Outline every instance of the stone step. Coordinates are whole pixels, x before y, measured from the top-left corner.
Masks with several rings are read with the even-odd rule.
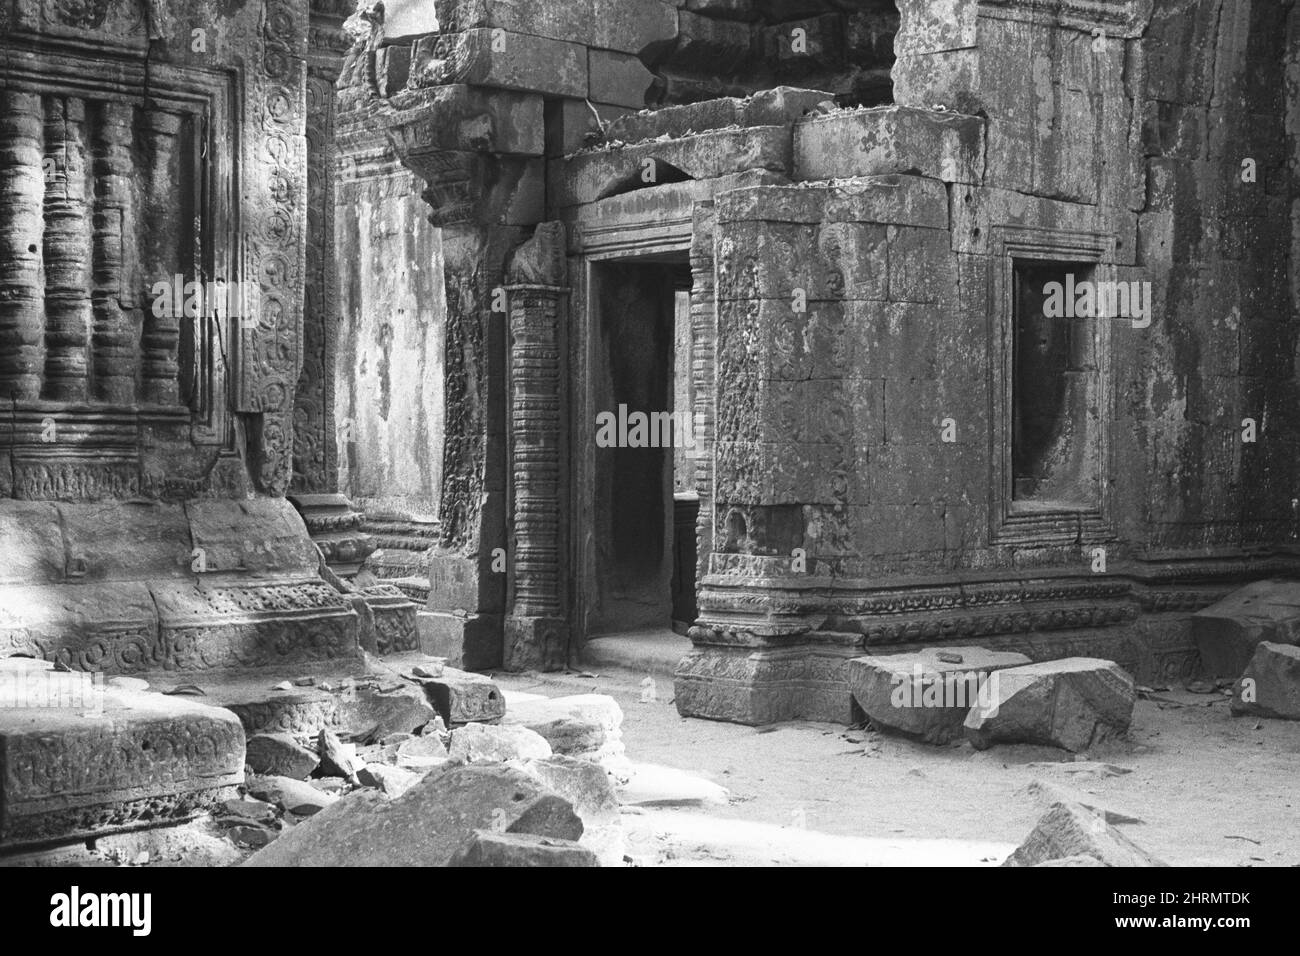
[[[0,666],[0,814],[0,853],[38,844],[68,842],[130,829],[184,822],[219,801],[233,797],[243,778],[245,735],[237,716],[200,698],[176,696],[112,685],[100,675],[54,671],[46,662],[9,657]]]

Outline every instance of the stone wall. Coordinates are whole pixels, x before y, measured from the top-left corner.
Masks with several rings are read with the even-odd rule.
[[[1290,259],[1284,51],[1292,4],[960,3],[903,4],[894,75],[896,110],[841,112],[802,120],[794,133],[797,178],[874,177],[840,184],[744,190],[718,197],[718,424],[715,555],[704,580],[696,653],[679,672],[678,701],[684,712],[759,721],[781,714],[835,715],[841,702],[835,660],[845,647],[973,640],[1049,658],[1077,651],[1115,658],[1143,679],[1171,681],[1195,670],[1186,615],[1252,575],[1295,572],[1286,555],[1296,532],[1295,311],[1287,299]],[[1086,508],[1026,510],[1015,501],[1011,470],[1010,321],[1016,262],[1086,263],[1095,279],[1151,283],[1152,321],[1101,320],[1089,330],[1095,440],[1084,462],[1098,491]],[[1255,441],[1243,440],[1246,418],[1260,429]],[[807,309],[791,308],[797,289],[807,295]]]
[[[156,3],[5,0],[0,7],[0,386],[5,407],[0,435],[0,543],[9,557],[0,576],[0,651],[60,660],[75,668],[111,672],[212,670],[335,660],[349,667],[358,661],[357,614],[347,598],[318,574],[320,560],[301,518],[284,498],[294,475],[296,391],[302,372],[310,187],[307,174],[308,58],[318,52],[306,6],[274,0],[232,8],[218,2]]]

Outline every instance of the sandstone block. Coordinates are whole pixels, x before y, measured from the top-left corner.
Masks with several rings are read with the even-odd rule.
[[[585,694],[558,698],[523,701],[512,704],[503,719],[503,725],[517,725],[525,727],[543,737],[555,753],[573,756],[595,754],[615,745],[621,750],[621,727],[623,715],[617,701],[605,695]]]
[[[417,41],[411,69],[412,86],[430,86],[457,83],[550,95],[580,98],[587,96],[588,86],[586,49],[578,44],[542,37],[482,28],[424,38]]]
[[[644,108],[655,77],[636,56],[596,49],[588,51],[589,100],[638,109]]]
[[[48,672],[43,661],[31,663],[60,688],[40,702],[30,698],[7,700],[0,710],[0,846],[86,838],[142,825],[183,821],[202,809],[234,795],[233,788],[243,782],[244,734],[237,718],[227,711],[182,697],[104,687],[101,707],[92,686],[81,700],[71,691],[85,687],[91,675]],[[7,684],[18,666],[10,661],[4,672]]]
[[[255,774],[281,776],[297,779],[305,779],[319,766],[320,761],[316,753],[299,743],[295,737],[287,733],[257,734],[248,738],[246,752],[246,764]]]
[[[467,843],[457,851],[447,865],[451,867],[594,867],[600,865],[594,853],[576,842],[524,834],[505,833],[489,830],[475,830]]]
[[[520,3],[515,0],[433,0],[426,5],[436,6],[441,27],[445,33],[480,28],[496,28],[537,36],[580,43],[586,46],[633,54],[637,54],[671,43],[677,35],[677,13],[674,4],[660,0],[638,0],[634,4],[621,0],[570,0],[564,3]]]
[[[1060,747],[1077,753],[1101,741],[1127,732],[1137,694],[1132,677],[1114,662],[1088,658],[1068,658],[997,671],[988,707],[973,708],[965,721],[966,735],[978,749],[985,749],[996,743],[1033,743]]]
[[[609,776],[602,767],[590,761],[562,755],[529,760],[520,764],[520,769],[548,789],[569,801],[588,831],[617,822],[619,818],[619,802]]]
[[[913,172],[946,182],[980,183],[984,167],[984,122],[979,118],[955,113],[893,106],[809,116],[799,121],[794,129],[795,177],[806,181]]]
[[[246,861],[245,866],[446,866],[476,830],[527,834],[561,840],[578,840],[583,834],[583,824],[568,803],[520,771],[506,767],[457,765],[435,770],[397,797],[389,798],[370,788],[356,791],[310,819],[298,825]]]
[[[1077,804],[1057,803],[1050,807],[1024,842],[1002,865],[1009,867],[1035,866],[1055,861],[1057,865],[1091,865],[1072,860],[1077,857],[1088,857],[1110,867],[1158,867],[1166,865],[1136,845],[1098,814]]]
[[[1257,645],[1253,656],[1241,677],[1236,683],[1230,705],[1232,713],[1236,715],[1252,715],[1300,721],[1300,646],[1263,641]]]
[[[453,731],[449,753],[451,757],[461,759],[471,763],[544,758],[551,756],[552,750],[543,737],[525,727],[518,725],[494,725],[470,723]]]
[[[489,677],[448,667],[444,667],[442,675],[435,678],[423,678],[419,680],[430,702],[448,726],[477,722],[496,721],[505,714],[505,701],[498,686]]]
[[[1234,679],[1240,677],[1254,656],[1258,645],[1264,641],[1286,645],[1300,645],[1300,582],[1268,580],[1255,582],[1235,591],[1216,603],[1192,615],[1192,634],[1200,653],[1203,668],[1208,676]]]
[[[994,685],[988,678],[991,673],[1007,668],[1030,664],[1029,658],[1019,653],[990,651],[977,647],[925,648],[912,653],[856,658],[848,662],[848,682],[853,698],[874,726],[917,737],[928,743],[945,743],[961,737],[965,720],[972,707],[991,704]]]

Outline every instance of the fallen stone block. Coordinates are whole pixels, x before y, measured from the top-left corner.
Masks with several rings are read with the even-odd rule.
[[[312,774],[321,763],[316,753],[304,746],[292,734],[282,733],[254,735],[247,740],[246,763],[254,774],[281,776],[299,779],[304,779]]]
[[[552,756],[552,749],[544,738],[528,728],[517,725],[493,725],[470,723],[453,731],[451,745],[448,752],[450,756],[471,763],[496,762],[545,758]]]
[[[482,675],[445,667],[441,676],[434,678],[424,678],[418,679],[430,703],[449,727],[473,722],[482,723],[499,720],[505,713],[505,702],[499,687],[489,678]]]
[[[304,781],[279,776],[251,777],[247,783],[248,793],[257,799],[277,805],[283,810],[299,816],[311,816],[325,809],[337,801],[338,797],[334,794],[326,792]]]
[[[1192,615],[1192,634],[1200,653],[1203,669],[1209,677],[1236,679],[1242,675],[1260,643],[1265,641],[1285,645],[1300,645],[1300,582],[1266,580],[1253,583],[1235,591],[1216,603]]]
[[[438,715],[422,688],[395,677],[385,681],[353,675],[325,675],[317,678],[312,686],[293,686],[290,682],[287,689],[278,689],[275,681],[244,676],[224,681],[202,680],[203,701],[229,709],[239,717],[249,735],[287,733],[304,739],[315,738],[323,728],[328,728],[341,736],[380,738],[392,733],[416,731]]]
[[[369,764],[358,773],[360,783],[364,786],[374,788],[391,797],[399,796],[420,780],[424,774],[409,769],[381,764]]]
[[[928,743],[945,743],[962,736],[964,722],[972,706],[991,703],[992,685],[988,676],[997,670],[1029,664],[1031,660],[1023,654],[964,647],[925,648],[910,653],[854,658],[847,663],[847,679],[854,701],[875,727],[916,737]]]
[[[321,769],[326,776],[337,776],[356,783],[356,773],[364,764],[357,759],[355,745],[343,743],[334,733],[327,729],[321,729],[317,739],[317,751],[321,761]]]
[[[7,848],[28,844],[87,838],[141,826],[181,822],[236,793],[234,788],[243,782],[245,757],[243,728],[230,712],[188,698],[106,687],[102,689],[102,708],[90,674],[44,671],[44,662],[38,662],[52,695],[42,706],[21,706],[23,700],[8,701],[0,710],[0,846]],[[89,698],[60,697],[65,684],[69,690],[89,689]],[[9,664],[7,679],[21,665]]]
[[[512,704],[502,721],[505,726],[516,725],[526,727],[545,739],[554,753],[592,759],[624,753],[621,730],[623,714],[618,704],[611,696],[593,694],[584,694],[558,698],[523,701]]]
[[[1241,677],[1234,686],[1230,709],[1235,716],[1251,715],[1300,721],[1300,647],[1264,641],[1257,645],[1254,654]]]
[[[1134,680],[1114,662],[1089,658],[1069,658],[1000,670],[990,677],[989,705],[972,708],[965,721],[966,735],[977,749],[985,749],[997,743],[1025,743],[1055,746],[1077,753],[1105,740],[1125,733],[1130,725],[1136,694]]]
[[[1167,865],[1140,848],[1098,814],[1077,804],[1058,803],[1051,806],[1025,841],[1002,865],[1008,867],[1034,866],[1051,861],[1061,861],[1075,857],[1090,857],[1110,867],[1158,867]]]
[[[398,797],[389,798],[370,788],[356,791],[322,812],[290,829],[272,844],[244,861],[246,866],[446,866],[476,830],[526,834],[555,839],[577,841],[583,834],[583,824],[567,801],[545,789],[521,771],[507,767],[453,765],[433,771]]]
[[[600,865],[593,851],[575,842],[525,834],[506,833],[489,830],[475,830],[471,838],[452,858],[447,865],[453,867],[593,867]]]
[[[616,823],[620,814],[619,801],[608,775],[603,768],[592,762],[562,755],[528,760],[519,764],[519,769],[568,801],[582,820],[587,830]]]
[[[397,747],[395,758],[395,766],[409,770],[424,771],[443,764],[449,759],[448,750],[437,735],[429,735],[402,742]]]
[[[1036,780],[1027,785],[1023,792],[1046,808],[1058,803],[1070,803],[1079,805],[1101,816],[1110,825],[1139,824],[1145,822],[1133,813],[1110,806],[1108,802],[1096,796],[1056,783]]]

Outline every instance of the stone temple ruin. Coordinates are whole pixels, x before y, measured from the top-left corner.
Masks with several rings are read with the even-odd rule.
[[[1268,669],[1278,712],[1300,716],[1294,663],[1261,663],[1255,647],[1294,647],[1296,602],[1267,596],[1300,576],[1300,406],[1295,360],[1300,281],[1300,13],[1290,0],[393,0],[356,7],[354,0],[0,0],[0,618],[0,672],[10,688],[61,681],[101,693],[103,715],[65,707],[0,707],[0,848],[13,850],[186,818],[242,785],[255,737],[270,766],[293,765],[306,739],[406,750],[407,771],[446,757],[443,732],[511,719],[487,671],[562,671],[603,635],[677,628],[693,645],[675,671],[675,705],[683,716],[749,723],[861,720],[896,654],[943,670],[944,647],[1014,670],[1081,658],[1083,695],[1131,697],[1133,684],[1241,676],[1246,666]],[[1272,610],[1268,625],[1225,607],[1249,584]],[[963,712],[903,730],[944,740],[962,732]],[[439,742],[432,758],[405,739],[424,726]],[[477,861],[519,849],[485,844],[459,853]],[[543,806],[540,838],[569,834]]]

